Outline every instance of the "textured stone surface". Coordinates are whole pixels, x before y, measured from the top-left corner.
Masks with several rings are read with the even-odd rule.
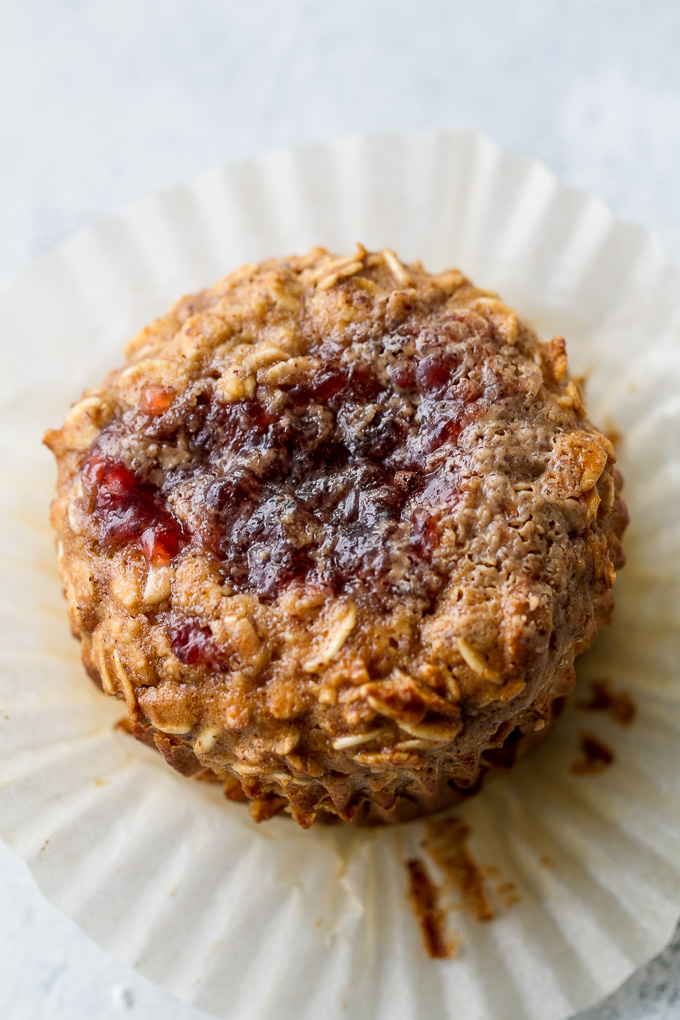
[[[173,2],[121,0],[93,4],[77,0],[7,0],[0,8],[0,189],[0,281],[76,229],[133,201],[220,163],[257,154],[271,148],[352,132],[399,127],[482,128],[505,146],[545,160],[561,178],[599,194],[620,217],[636,220],[658,232],[675,262],[680,261],[680,190],[676,187],[680,148],[680,6],[673,0],[482,0],[472,4],[427,0],[415,5],[398,0],[347,0],[341,5],[302,0]],[[0,1011],[4,1020],[112,1020],[119,1017],[172,1020],[197,1020],[202,1014],[179,1003],[106,955],[42,898],[23,864],[0,846]],[[672,947],[581,1020],[670,1020],[680,1017],[680,936]]]

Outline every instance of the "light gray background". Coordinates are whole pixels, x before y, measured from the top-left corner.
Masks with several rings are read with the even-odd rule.
[[[342,0],[0,0],[0,282],[79,228],[161,188],[181,182],[215,165],[256,155],[268,149],[354,132],[404,127],[482,128],[505,146],[544,160],[562,179],[600,194],[619,216],[646,224],[659,234],[673,259],[680,263],[680,2],[667,0]],[[104,953],[42,898],[24,866],[0,845],[0,1017],[4,1020],[114,1020],[198,1020],[205,1015],[179,1003]],[[584,1020],[654,1020],[680,1017],[680,934],[672,947]]]

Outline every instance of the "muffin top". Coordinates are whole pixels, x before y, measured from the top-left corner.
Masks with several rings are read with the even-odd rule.
[[[107,690],[125,698],[133,723],[150,730],[169,761],[235,778],[254,799],[282,798],[303,823],[320,808],[350,815],[359,799],[383,791],[383,807],[400,789],[442,772],[462,787],[475,781],[484,751],[499,746],[520,719],[539,730],[549,717],[551,702],[571,687],[574,655],[591,643],[600,624],[608,620],[625,516],[612,444],[587,419],[578,385],[568,377],[564,339],[543,344],[495,294],[477,289],[455,269],[433,277],[417,263],[404,266],[390,250],[371,254],[362,248],[338,258],[322,250],[245,267],[181,302],[128,343],[128,364],[73,407],[61,429],[46,436],[59,464],[59,486],[52,517],[59,533],[62,579],[87,666]]]

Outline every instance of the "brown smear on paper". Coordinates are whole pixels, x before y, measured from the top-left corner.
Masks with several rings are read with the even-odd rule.
[[[507,909],[519,902],[520,898],[515,883],[510,881],[503,881],[496,867],[487,867],[482,869],[483,873],[491,876],[495,876],[495,890],[500,904],[503,908]]]
[[[589,699],[577,702],[577,707],[588,710],[608,712],[613,720],[623,726],[629,726],[636,716],[637,708],[631,696],[625,691],[612,691],[610,679],[604,678],[600,680],[592,681],[590,685],[592,693]]]
[[[498,905],[506,910],[519,901],[515,883],[503,881],[497,868],[478,864],[469,847],[470,828],[458,815],[426,821],[426,836],[423,845],[429,857],[444,877],[441,886],[435,885],[420,859],[412,859],[407,862],[409,881],[409,897],[422,931],[428,953],[432,958],[453,958],[460,947],[460,937],[446,930],[447,916],[454,906],[450,899],[451,892],[458,895],[461,909],[476,920],[486,922],[492,920],[496,914],[487,883],[492,882]]]
[[[615,757],[613,751],[605,744],[592,734],[582,733],[580,739],[581,757],[572,764],[571,771],[578,775],[599,774],[612,764]]]
[[[471,916],[480,921],[491,920],[495,914],[487,892],[485,881],[488,870],[479,866],[469,849],[468,840],[471,829],[458,815],[426,822],[426,837],[424,845],[427,852],[445,875],[449,885],[457,889],[461,897],[463,909]]]
[[[418,859],[412,859],[407,862],[409,882],[409,898],[415,914],[420,924],[428,955],[432,958],[442,959],[455,957],[458,946],[458,939],[446,936],[446,915],[439,903],[439,890],[430,878],[422,862]]]

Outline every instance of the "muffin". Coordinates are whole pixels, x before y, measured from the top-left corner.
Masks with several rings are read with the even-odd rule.
[[[611,617],[616,570],[624,563],[620,540],[627,518],[612,443],[588,420],[578,384],[569,377],[563,337],[544,343],[492,292],[478,290],[456,269],[432,276],[417,262],[404,266],[392,251],[370,252],[362,248],[339,258],[323,251],[243,267],[208,289],[182,300],[127,344],[127,364],[72,407],[61,428],[44,439],[58,460],[58,492],[52,508],[62,582],[86,669],[106,693],[126,701],[129,729],[184,775],[220,781],[229,799],[247,799],[258,821],[285,809],[305,828],[317,817],[373,822],[401,820],[438,810],[477,788],[486,769],[507,766],[545,734],[574,681],[574,661]]]

